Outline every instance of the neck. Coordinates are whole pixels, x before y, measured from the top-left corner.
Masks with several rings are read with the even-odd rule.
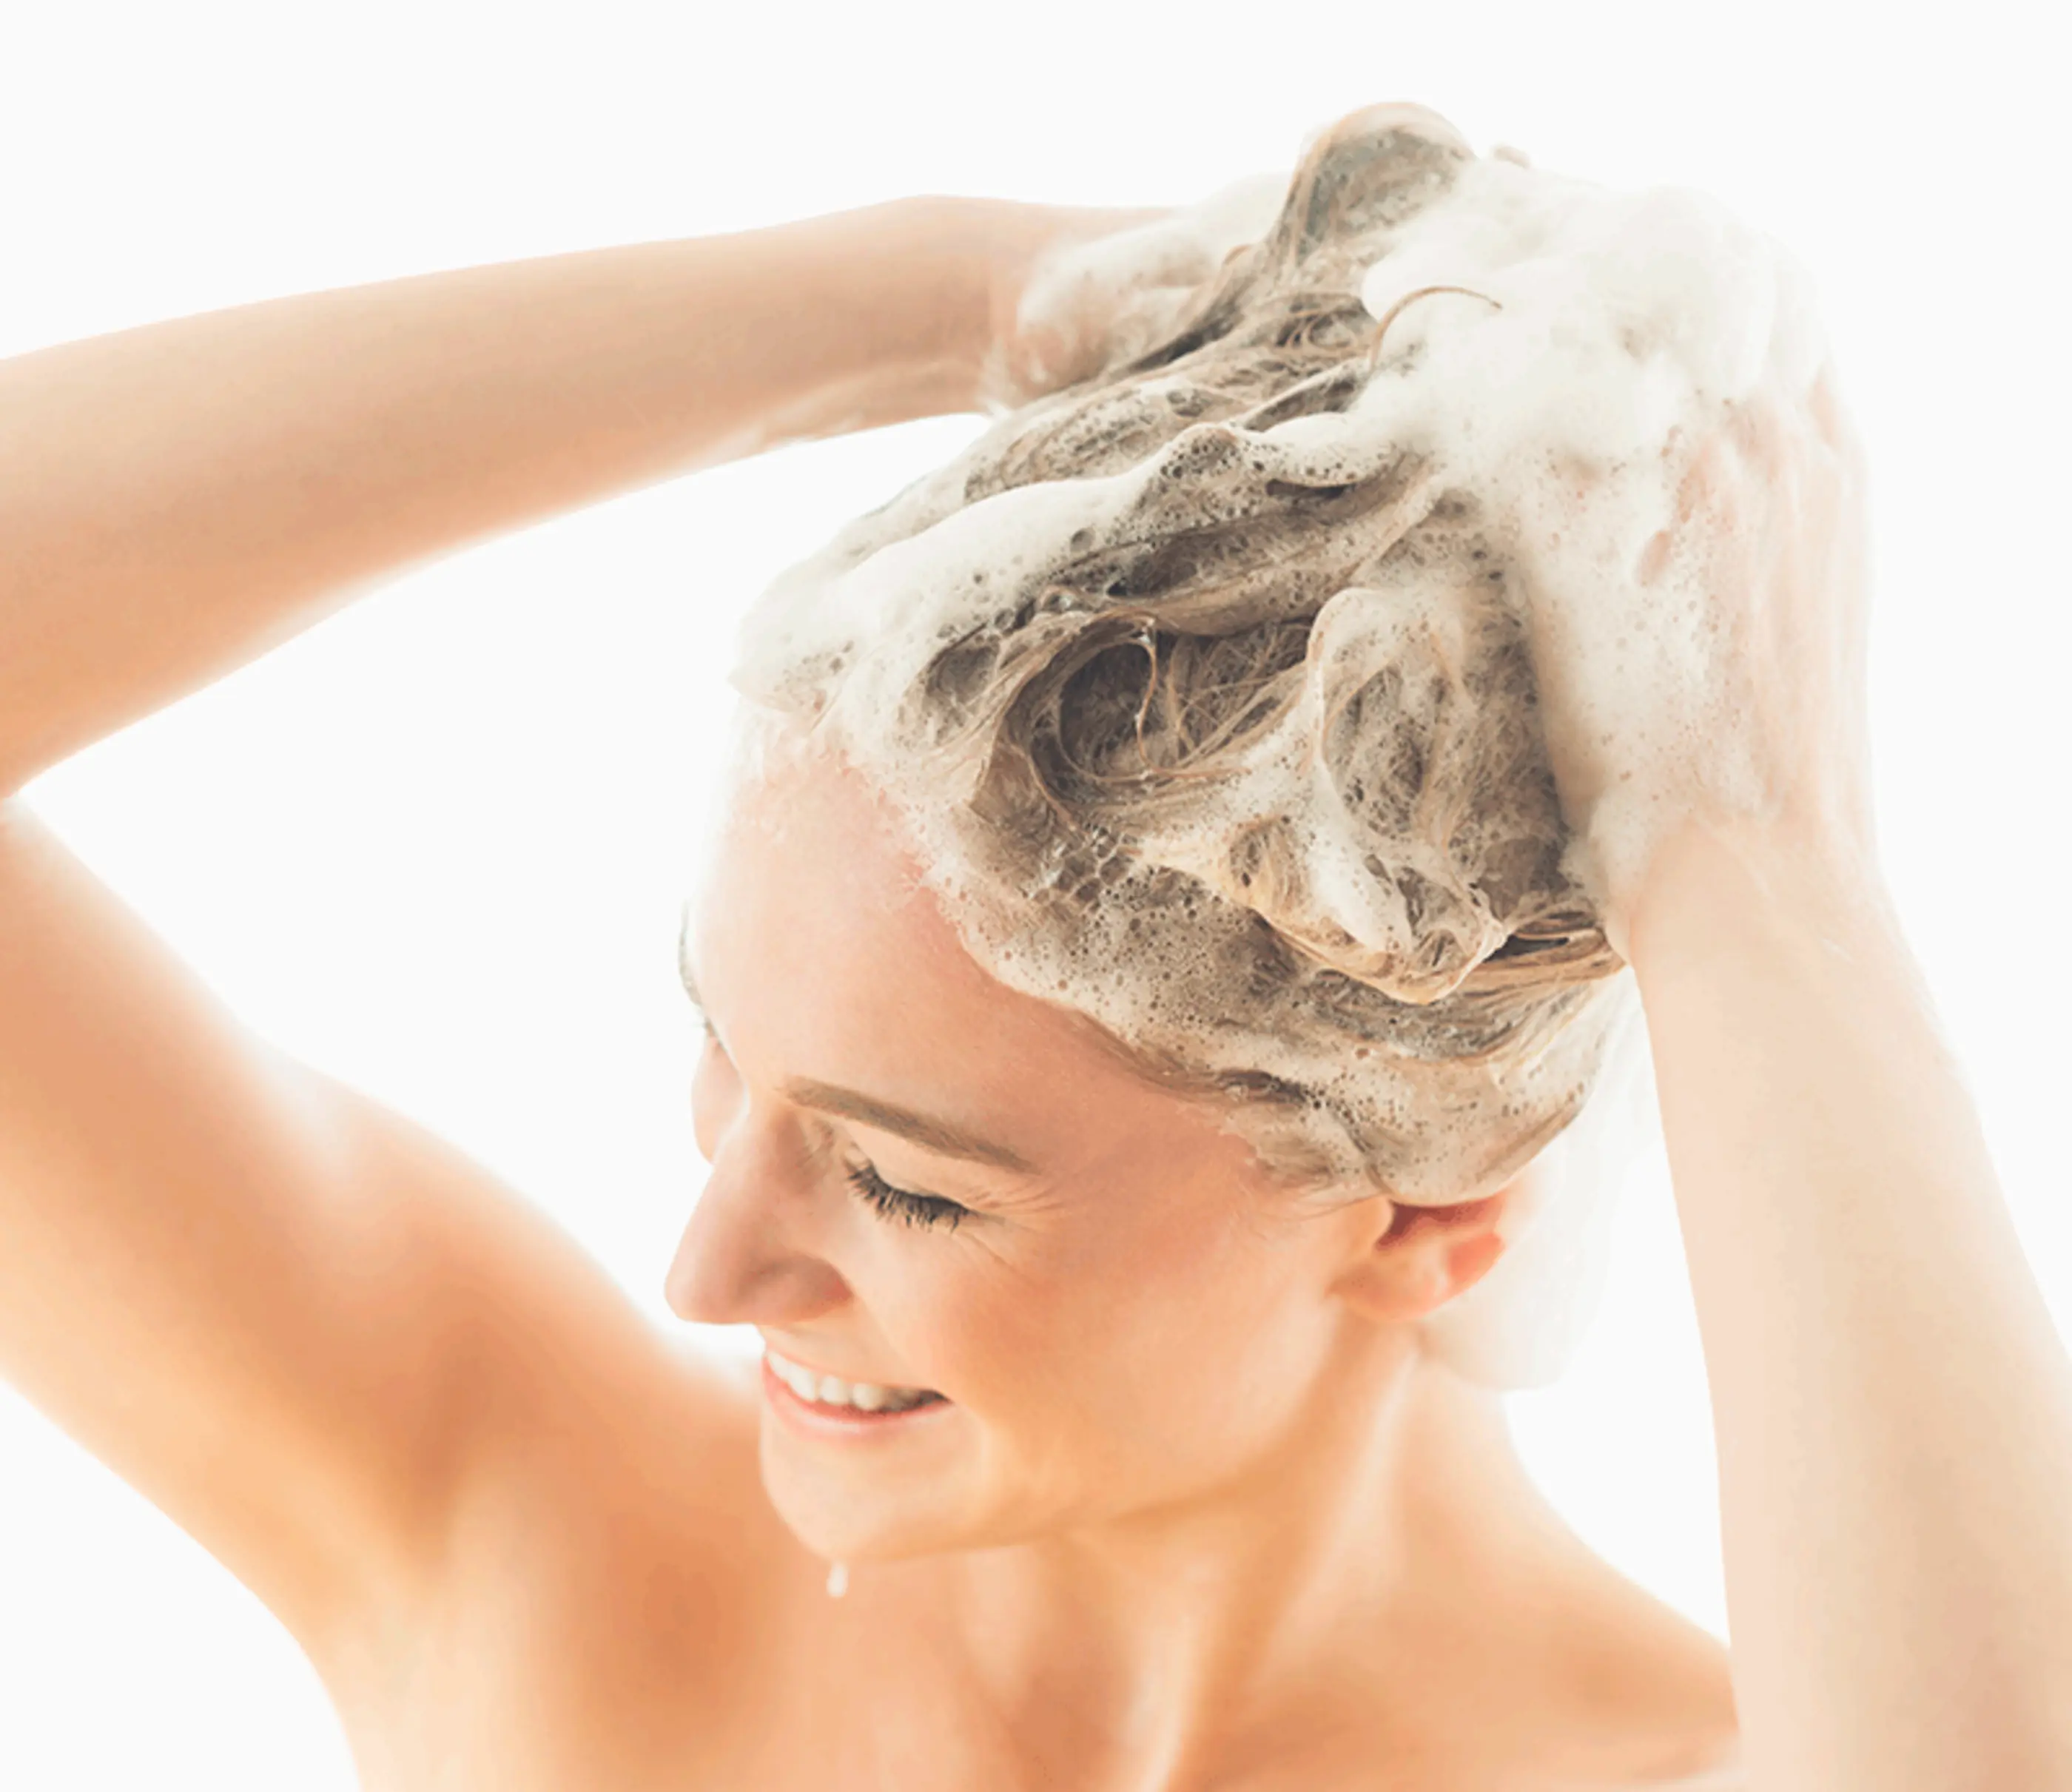
[[[1416,1749],[1476,1723],[1472,1701],[1519,1651],[1519,1593],[1552,1584],[1587,1554],[1534,1490],[1515,1454],[1499,1399],[1384,1341],[1346,1367],[1370,1393],[1356,1399],[1343,1378],[1318,1390],[1270,1465],[1197,1502],[1011,1547],[931,1558],[912,1568],[948,1675],[1016,1738],[1017,1760],[1043,1759],[1046,1783],[1175,1786],[1289,1735],[1333,1733],[1327,1704],[1334,1687],[1356,1696],[1363,1732],[1397,1734],[1398,1746]]]

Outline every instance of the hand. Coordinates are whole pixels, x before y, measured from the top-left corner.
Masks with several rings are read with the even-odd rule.
[[[980,407],[997,416],[1079,382],[1144,352],[1175,326],[1190,303],[1232,253],[1264,236],[1278,213],[1289,177],[1268,174],[1235,183],[1196,205],[1182,208],[1070,208],[998,201],[989,211],[990,341],[979,388]]]
[[[1864,677],[1867,547],[1864,471],[1860,442],[1839,399],[1832,363],[1823,363],[1802,392],[1766,379],[1694,438],[1672,433],[1651,477],[1671,502],[1664,527],[1645,545],[1628,582],[1611,581],[1589,591],[1540,593],[1530,615],[1549,751],[1570,823],[1582,836],[1614,944],[1622,951],[1630,914],[1661,846],[1692,825],[1719,835],[1751,835],[1856,875],[1873,869]],[[1585,475],[1576,495],[1587,506],[1596,480]]]

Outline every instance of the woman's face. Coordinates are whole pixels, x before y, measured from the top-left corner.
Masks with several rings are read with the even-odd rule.
[[[776,1507],[807,1543],[832,1559],[860,1560],[1000,1543],[1225,1490],[1281,1457],[1353,1351],[1371,1350],[1374,1330],[1341,1299],[1342,1275],[1388,1224],[1385,1200],[1305,1208],[1264,1179],[1248,1149],[1205,1108],[1148,1085],[1090,1042],[1069,1013],[1005,988],[968,957],[907,854],[894,821],[853,774],[824,763],[779,771],[736,794],[686,944],[686,967],[709,1026],[693,1091],[697,1139],[713,1170],[668,1275],[669,1303],[687,1320],[755,1325],[771,1352],[820,1374],[942,1396],[900,1415],[816,1416],[764,1370],[762,1444],[765,1478]]]

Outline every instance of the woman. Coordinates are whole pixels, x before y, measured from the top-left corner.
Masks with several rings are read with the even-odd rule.
[[[1523,610],[1528,688],[1494,608],[1457,635],[1457,766],[1521,738],[1471,723],[1540,705],[1545,752],[1486,796],[1540,846],[1551,799],[1584,846],[1419,899],[1408,942],[1346,935],[1311,854],[1202,861],[1203,890],[1269,872],[1282,939],[1260,999],[1306,993],[1289,1030],[1251,1025],[1252,1071],[1198,1014],[1100,1006],[1103,972],[1132,976],[1182,935],[1146,909],[1157,951],[1076,965],[1071,1001],[1034,995],[1026,942],[1069,951],[1126,908],[1147,841],[1177,854],[1204,836],[1130,780],[1173,771],[1230,668],[1205,650],[1171,731],[1156,727],[1178,651],[1149,627],[1139,683],[1083,628],[1055,678],[988,685],[1036,618],[1017,622],[966,682],[935,653],[935,706],[875,712],[811,607],[763,610],[745,677],[775,721],[751,734],[684,953],[709,1030],[693,1115],[713,1170],[668,1281],[685,1319],[755,1324],[769,1348],[757,1387],[741,1389],[653,1331],[571,1243],[446,1148],[240,1031],[16,803],[0,836],[0,1354],[10,1380],[208,1546],[282,1617],[325,1679],[370,1787],[1211,1786],[1939,1788],[2072,1785],[2072,1384],[1877,878],[1858,716],[1860,475],[1824,378],[1796,411],[1751,402],[1675,463],[1683,527],[1649,564],[1702,562],[1720,687],[1680,690],[1730,733],[1733,779],[1592,708],[1602,647],[1549,587]],[[276,302],[47,350],[0,368],[0,768],[8,787],[320,618],[377,573],[586,500],[789,441],[958,409],[1062,420],[1223,343],[1336,235],[1337,194],[1371,191],[1386,230],[1462,175],[1458,139],[1416,109],[1371,108],[1310,145],[1264,239],[1198,232],[1138,283],[1055,277],[1158,216],[916,199],[730,236],[578,255]],[[1622,1579],[1567,1533],[1528,1486],[1453,1315],[1501,1274],[1538,1152],[1594,1075],[1620,960],[1645,1004],[1719,1427],[1733,1656]],[[1312,1087],[1332,1026],[1454,1105],[1382,1112],[1358,1079]],[[1135,844],[1058,873],[1040,913],[1005,897],[1053,838],[1015,824],[1034,799],[1075,837]],[[1488,1101],[1478,1066],[1526,1039],[1581,1042],[1573,1069]],[[1296,337],[1378,380],[1445,351],[1437,329],[1408,343]],[[1251,662],[1282,709],[1220,717],[1239,734],[1298,710],[1301,660]],[[1419,1034],[1417,1015],[1473,998],[1488,1036]],[[1138,771],[1117,772],[1118,696],[1137,699]],[[941,496],[918,491],[876,519],[893,536]],[[829,753],[783,713],[842,719]],[[1466,522],[1430,503],[1427,549]],[[962,794],[929,808],[931,763]]]

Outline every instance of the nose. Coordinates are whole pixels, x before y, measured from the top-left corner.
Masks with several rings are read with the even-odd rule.
[[[671,1311],[686,1321],[711,1324],[795,1325],[824,1314],[849,1298],[848,1286],[837,1270],[812,1248],[810,1223],[815,1193],[805,1154],[781,1128],[744,1117],[731,1126],[683,1233],[665,1279],[664,1295]]]

